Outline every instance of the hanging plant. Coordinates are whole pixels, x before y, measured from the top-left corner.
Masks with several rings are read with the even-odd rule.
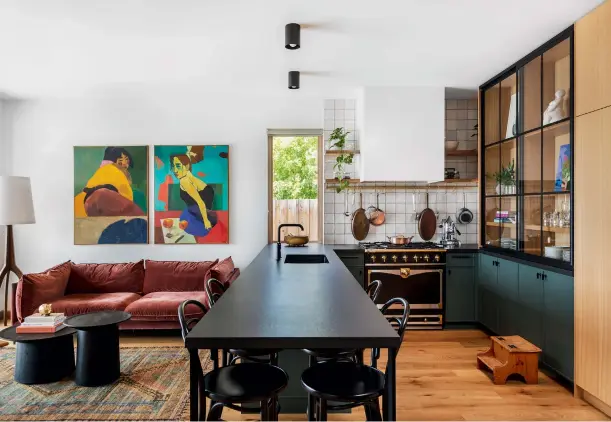
[[[347,188],[350,184],[349,177],[345,175],[345,165],[349,165],[353,163],[354,154],[344,150],[346,143],[346,137],[351,132],[346,132],[342,126],[333,130],[329,139],[330,143],[330,150],[335,148],[342,151],[336,158],[336,161],[334,165],[334,174],[339,183],[336,189],[337,193],[339,193]]]

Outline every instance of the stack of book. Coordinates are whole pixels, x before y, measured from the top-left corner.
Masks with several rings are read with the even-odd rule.
[[[516,222],[516,214],[515,212],[507,211],[497,211],[494,220],[495,223],[504,223],[515,224]]]
[[[65,319],[65,315],[62,313],[52,313],[46,317],[38,313],[25,318],[24,322],[15,329],[18,334],[48,333],[54,333],[64,328],[63,323]]]

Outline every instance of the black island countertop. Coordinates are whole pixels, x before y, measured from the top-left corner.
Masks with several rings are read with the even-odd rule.
[[[304,247],[290,248],[283,245],[281,262],[276,260],[277,244],[266,245],[252,262],[186,338],[186,347],[205,348],[276,348],[291,349],[314,348],[339,348],[398,347],[400,342],[397,334],[333,250],[346,249],[357,249],[359,245],[325,245],[312,243]],[[288,254],[310,255],[315,254],[325,254],[329,262],[318,264],[288,264],[283,262]]]

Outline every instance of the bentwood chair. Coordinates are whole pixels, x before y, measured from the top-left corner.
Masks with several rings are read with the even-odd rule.
[[[217,421],[221,419],[223,407],[227,407],[241,412],[243,408],[238,404],[253,403],[259,403],[259,408],[248,407],[248,411],[260,411],[261,421],[278,421],[278,394],[288,386],[288,377],[285,371],[276,366],[263,363],[244,363],[220,367],[205,374],[199,360],[198,378],[200,409],[199,420]],[[186,312],[187,308],[194,314],[205,315],[206,310],[203,304],[195,300],[187,300],[179,306],[178,313],[182,336],[184,340],[193,327],[201,318],[196,316],[188,317]],[[204,419],[207,397],[211,400],[210,410]],[[216,363],[218,356],[211,355],[211,359]]]
[[[310,416],[310,420],[327,421],[327,410],[344,410],[364,405],[367,420],[381,421],[379,399],[384,393],[386,375],[379,369],[359,363],[347,361],[328,361],[310,367],[303,372],[301,379],[302,385],[313,398],[315,409]],[[385,303],[381,310],[397,330],[402,342],[410,310],[409,305],[404,298],[394,298]],[[388,311],[394,305],[402,309],[401,316],[397,316]],[[331,405],[329,401],[340,403]]]
[[[382,286],[382,282],[379,280],[373,280],[365,289],[366,293],[368,294],[371,299],[371,300],[375,302],[380,292]]]
[[[243,349],[229,349],[228,352],[223,351],[223,366],[235,363],[239,360],[251,362],[264,363],[269,363],[273,365],[278,365],[278,353],[280,349],[252,349],[247,350]],[[214,305],[227,290],[226,286],[218,280],[214,278],[211,278],[206,281],[205,288],[210,308]]]

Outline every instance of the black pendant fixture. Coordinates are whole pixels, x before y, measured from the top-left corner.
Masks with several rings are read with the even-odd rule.
[[[299,89],[300,85],[300,72],[298,71],[289,71],[288,80],[289,78],[288,84],[288,88],[291,89]]]
[[[290,23],[285,26],[285,49],[295,50],[300,48],[300,25],[296,23]]]

